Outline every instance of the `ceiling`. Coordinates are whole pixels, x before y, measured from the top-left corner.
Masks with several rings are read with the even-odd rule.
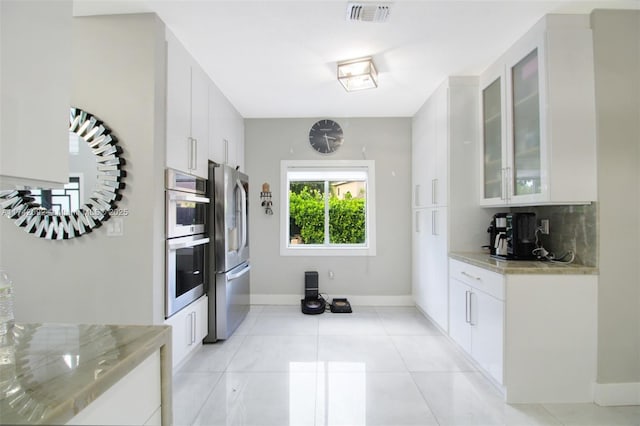
[[[397,0],[392,2],[390,19],[385,23],[347,22],[346,16],[347,1],[265,1],[222,0],[176,1],[74,0],[75,16],[99,14],[149,12],[157,13],[244,118],[325,117],[408,117],[413,115],[447,75],[478,75],[546,13],[587,13],[597,7],[620,8],[640,8],[640,0],[618,1],[417,1]],[[336,62],[371,55],[379,72],[379,88],[348,94],[336,80]]]

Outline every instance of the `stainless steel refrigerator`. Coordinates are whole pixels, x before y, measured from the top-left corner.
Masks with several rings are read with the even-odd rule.
[[[220,339],[227,339],[243,321],[249,310],[250,286],[250,264],[248,212],[249,208],[249,180],[247,175],[228,166],[209,162],[209,196],[211,200],[209,227],[210,238],[213,248],[210,252],[209,266],[210,276],[208,291],[209,301],[209,333],[203,341],[210,344]]]

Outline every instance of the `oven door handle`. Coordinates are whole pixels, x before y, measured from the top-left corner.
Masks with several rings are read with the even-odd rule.
[[[200,239],[186,242],[176,242],[169,240],[168,243],[168,248],[171,250],[176,250],[185,248],[194,247],[200,245],[206,244],[210,242],[210,238],[202,238],[204,239]]]
[[[176,201],[187,201],[199,203],[210,203],[210,199],[205,197],[199,197],[194,195],[186,194],[178,194],[174,192],[170,192],[169,195],[169,200]]]

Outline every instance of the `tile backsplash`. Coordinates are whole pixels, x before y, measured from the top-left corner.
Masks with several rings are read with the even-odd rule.
[[[511,212],[534,212],[538,223],[543,219],[549,219],[550,234],[542,236],[542,242],[545,249],[558,257],[571,250],[576,254],[575,263],[587,266],[597,266],[598,258],[597,229],[597,203],[592,203],[588,205],[541,206],[512,208]]]

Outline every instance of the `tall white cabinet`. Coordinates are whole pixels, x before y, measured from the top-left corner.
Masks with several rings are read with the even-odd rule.
[[[412,131],[413,230],[412,237],[412,288],[415,304],[443,329],[448,331],[448,302],[449,298],[447,258],[449,250],[478,250],[487,240],[486,230],[491,214],[477,205],[477,194],[474,179],[477,167],[478,81],[476,77],[451,77],[442,83],[413,118]]]
[[[595,105],[592,34],[588,15],[547,15],[510,48],[503,56],[486,70],[480,78],[482,149],[479,157],[481,165],[481,204],[487,206],[559,204],[580,204],[597,200],[596,176]]]

